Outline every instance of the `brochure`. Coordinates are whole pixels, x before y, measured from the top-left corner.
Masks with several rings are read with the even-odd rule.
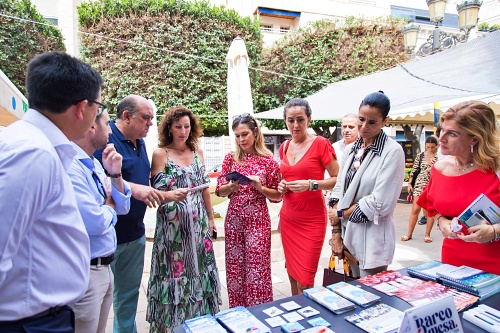
[[[317,317],[307,320],[308,324],[314,327],[315,326],[321,326],[328,327],[332,325],[327,321],[321,317]]]
[[[355,325],[369,333],[388,333],[397,332],[402,322],[404,313],[390,306],[383,303],[381,303],[353,314],[345,317],[345,319]]]
[[[246,333],[250,332],[269,333],[272,331],[259,320],[248,310],[242,306],[238,306],[215,314],[215,318],[227,328],[230,332],[235,333]]]
[[[348,300],[338,295],[332,291],[324,287],[313,287],[315,288],[310,288],[303,291],[303,294],[307,297],[322,305],[334,313],[338,314],[352,310],[355,308],[355,304]]]
[[[335,332],[324,326],[315,326],[301,331],[301,333],[335,333]]]
[[[500,223],[500,208],[490,199],[482,193],[458,216],[458,220],[468,227],[472,226],[475,223],[485,223],[483,220],[490,224],[496,224]],[[478,214],[474,216],[475,213],[480,213]],[[472,218],[471,222],[468,221]]]
[[[240,181],[238,182],[242,185],[246,185],[251,183],[252,181],[251,179],[247,177],[236,171],[233,171],[223,176],[232,181]]]
[[[380,297],[363,289],[344,282],[339,282],[334,284],[327,286],[327,288],[343,297],[344,297],[353,302],[363,307],[367,307],[375,303],[380,301]]]
[[[463,313],[463,319],[464,319],[482,328],[488,332],[500,333],[500,311],[494,309],[484,304],[480,304],[479,306],[469,310]]]
[[[458,268],[457,266],[446,264],[436,260],[422,264],[413,266],[407,268],[407,272],[410,276],[415,277],[426,280],[429,280],[437,282],[440,278],[437,273],[439,271],[442,275],[449,271],[452,271]]]
[[[201,316],[196,318],[186,320],[183,325],[184,330],[188,333],[228,333],[217,321],[212,315],[208,314],[208,315]]]

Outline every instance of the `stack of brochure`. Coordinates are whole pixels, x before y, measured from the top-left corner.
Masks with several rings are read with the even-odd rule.
[[[269,333],[272,331],[259,320],[248,310],[244,306],[239,306],[217,313],[215,316],[216,319],[232,333],[245,333],[252,332]]]
[[[435,260],[423,264],[412,266],[407,268],[407,272],[410,276],[419,278],[425,280],[430,280],[435,282],[439,282],[439,277],[437,273],[438,271],[443,272],[441,273],[454,270],[459,267],[449,264],[445,264],[439,261]]]
[[[381,299],[380,297],[374,294],[355,286],[349,284],[344,282],[340,282],[327,286],[328,289],[353,302],[363,307],[367,307],[371,305],[380,301]]]
[[[397,332],[402,323],[403,319],[404,313],[390,306],[383,303],[381,303],[353,314],[345,317],[345,319],[367,332],[374,333],[380,333]]]
[[[185,321],[183,327],[186,333],[228,333],[217,321],[211,314],[206,315],[191,319]]]
[[[466,266],[460,266],[454,270],[445,272],[439,272],[437,273],[444,285],[478,296],[482,300],[500,291],[500,275],[485,272],[481,270]]]
[[[327,308],[336,314],[338,314],[349,311],[355,309],[355,304],[348,300],[340,296],[328,289],[324,287],[314,287],[303,291],[304,295]]]
[[[486,305],[482,304],[478,306],[465,312],[464,313],[462,318],[482,328],[488,332],[500,333],[500,312]]]
[[[458,220],[468,227],[481,224],[496,224],[500,223],[500,208],[484,194],[480,194],[458,217]]]

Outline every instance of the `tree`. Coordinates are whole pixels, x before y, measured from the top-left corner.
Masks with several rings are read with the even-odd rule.
[[[44,19],[42,16],[32,4],[30,0],[2,0],[0,3],[0,12],[11,16],[42,23],[44,24],[36,24],[29,22],[3,16],[0,16],[0,68],[5,74],[23,94],[26,94],[25,85],[25,80],[26,66],[29,60],[39,53],[56,50],[65,51],[62,35],[59,29]]]
[[[258,22],[239,16],[235,10],[226,10],[222,7],[213,7],[206,1],[193,2],[169,0],[130,0],[124,1],[102,0],[83,3],[78,9],[80,29],[89,34],[82,35],[82,58],[100,72],[106,80],[103,97],[113,110],[121,98],[131,93],[143,95],[154,100],[161,115],[173,105],[184,105],[199,116],[206,136],[228,135],[227,112],[227,66],[225,59],[229,46],[236,36],[241,36],[245,41],[248,53],[253,65],[259,67],[262,49],[262,37]],[[251,82],[255,82],[257,73],[251,72]]]
[[[374,20],[367,20],[349,17],[342,21],[323,20],[314,22],[308,27],[297,31],[288,35],[272,47],[264,52],[261,66],[266,70],[283,73],[308,80],[303,80],[267,73],[261,74],[258,83],[258,95],[256,96],[255,109],[261,111],[272,109],[284,104],[293,97],[305,97],[325,88],[327,84],[348,79],[393,67],[409,59],[408,55],[404,48],[403,38],[400,30],[406,24],[404,20],[393,18],[381,18]],[[318,135],[322,135],[334,142],[337,137],[330,134],[329,127],[336,125],[336,121],[313,121],[312,126]],[[273,129],[284,128],[283,120],[277,121],[265,121],[266,126]],[[347,114],[358,110],[346,110]],[[333,108],[336,101],[331,101]]]

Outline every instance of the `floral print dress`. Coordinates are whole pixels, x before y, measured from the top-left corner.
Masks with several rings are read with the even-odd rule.
[[[157,211],[157,222],[153,247],[151,269],[147,295],[148,303],[146,318],[151,323],[150,332],[171,332],[175,326],[183,324],[185,320],[207,314],[214,314],[219,312],[219,307],[222,303],[220,285],[206,209],[201,190],[191,191],[183,202],[169,202],[160,206]],[[204,166],[195,153],[193,164],[186,167],[179,167],[169,159],[164,171],[152,176],[152,186],[157,189],[168,191],[180,188],[192,188],[200,185],[209,182]]]

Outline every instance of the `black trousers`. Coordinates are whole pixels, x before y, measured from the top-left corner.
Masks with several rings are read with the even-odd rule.
[[[0,322],[0,333],[69,333],[75,333],[75,319],[73,311],[69,306],[63,306],[50,309],[34,316],[14,321],[8,321]]]

